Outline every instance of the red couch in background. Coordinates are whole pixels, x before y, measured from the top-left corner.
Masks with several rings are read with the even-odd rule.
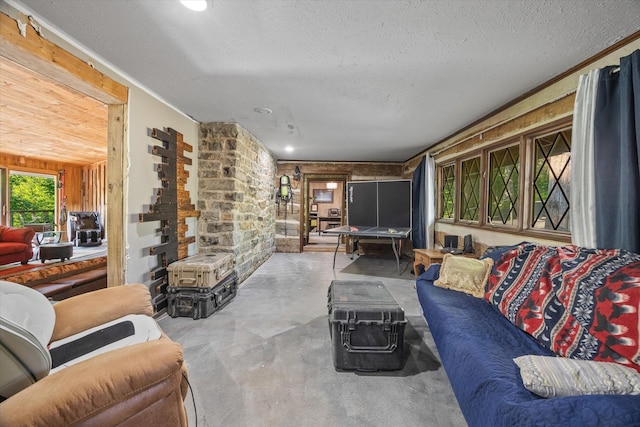
[[[32,243],[35,233],[34,229],[28,228],[14,228],[0,225],[0,265],[18,262],[26,265],[33,256],[33,250]]]

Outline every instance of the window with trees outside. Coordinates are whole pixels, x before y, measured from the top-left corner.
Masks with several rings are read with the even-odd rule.
[[[474,227],[499,228],[509,233],[545,236],[551,238],[568,239],[570,235],[570,158],[572,130],[569,118],[556,124],[511,137],[507,140],[498,141],[474,152],[468,152],[437,166],[439,181],[437,199],[439,220],[467,225]],[[459,209],[453,207],[458,203]]]
[[[461,208],[460,219],[470,221],[479,221],[480,199],[480,157],[475,157],[461,162],[461,185],[460,198]]]
[[[533,185],[533,212],[531,224],[532,228],[570,232],[569,218],[570,196],[570,159],[571,129],[566,129],[561,131],[552,133],[534,138],[535,162]]]
[[[504,225],[517,226],[518,215],[519,178],[520,172],[519,151],[520,145],[511,145],[513,146],[489,152],[488,206],[488,221],[493,224],[498,223]]]
[[[55,224],[56,184],[55,176],[50,176],[16,172],[12,171],[9,176],[10,212],[10,225],[14,227],[21,227],[26,224],[35,223],[42,223]]]
[[[441,211],[441,218],[454,219],[455,185],[455,165],[453,164],[442,166],[441,171],[440,201]]]

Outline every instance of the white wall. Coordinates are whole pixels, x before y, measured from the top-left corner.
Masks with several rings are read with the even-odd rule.
[[[155,165],[160,162],[160,157],[151,154],[151,148],[155,145],[161,145],[161,141],[149,136],[152,128],[162,129],[171,128],[183,134],[185,142],[193,146],[193,152],[184,154],[192,160],[192,165],[185,165],[185,169],[190,173],[186,188],[190,193],[192,204],[197,205],[198,185],[198,136],[199,124],[178,112],[135,86],[130,89],[129,95],[128,146],[129,156],[127,176],[126,213],[126,248],[127,252],[126,279],[128,283],[147,283],[151,280],[149,272],[159,266],[157,256],[149,256],[149,248],[162,242],[159,231],[160,221],[155,221],[142,223],[138,219],[140,213],[144,213],[154,201],[155,190],[161,186]],[[196,243],[189,246],[189,255],[197,253],[197,218],[187,218],[189,229],[187,236],[196,236]]]

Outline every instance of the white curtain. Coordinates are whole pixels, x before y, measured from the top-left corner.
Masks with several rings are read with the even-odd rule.
[[[596,248],[596,223],[595,190],[594,157],[594,121],[597,90],[600,70],[596,69],[580,77],[575,101],[571,149],[571,183],[570,206],[572,243],[579,246],[592,248]]]
[[[425,164],[425,229],[426,237],[425,235],[426,248],[430,249],[434,248],[435,224],[435,199],[436,195],[435,186],[436,181],[435,162],[434,158],[431,155],[427,154]]]

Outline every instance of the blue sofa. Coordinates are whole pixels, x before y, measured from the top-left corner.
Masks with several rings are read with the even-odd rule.
[[[476,298],[457,291],[437,287],[432,284],[439,276],[440,264],[434,264],[416,279],[416,289],[420,304],[463,415],[470,426],[618,426],[623,427],[640,426],[640,395],[602,395],[542,398],[528,391],[523,385],[517,365],[513,362],[513,358],[524,355],[554,355],[551,351],[539,345],[536,340],[513,325],[496,309],[482,299]]]

